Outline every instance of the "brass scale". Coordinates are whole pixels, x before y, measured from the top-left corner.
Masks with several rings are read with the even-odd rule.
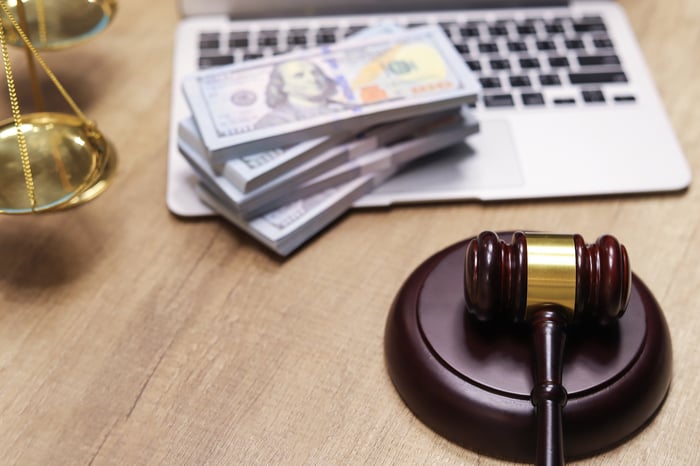
[[[95,198],[107,188],[114,176],[117,162],[115,149],[93,122],[84,115],[39,54],[39,50],[60,50],[81,42],[104,30],[111,22],[116,11],[116,0],[0,0],[0,45],[12,117],[0,122],[0,214],[26,214],[56,211],[82,204]],[[26,56],[35,113],[22,114],[16,88],[8,46],[23,47]],[[45,73],[72,110],[74,114],[45,111],[42,93],[37,73],[37,63]]]

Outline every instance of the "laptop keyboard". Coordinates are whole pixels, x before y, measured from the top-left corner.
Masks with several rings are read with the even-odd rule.
[[[444,30],[467,65],[479,78],[484,92],[475,106],[483,109],[516,108],[525,110],[540,108],[570,106],[630,105],[636,101],[636,96],[629,90],[627,74],[603,19],[599,16],[578,17],[562,15],[557,17],[501,18],[496,20],[438,21],[439,26]],[[296,49],[334,43],[345,38],[371,24],[378,17],[367,17],[367,23],[359,24],[356,17],[351,24],[339,16],[337,26],[326,22],[322,26],[312,27],[283,26],[278,29],[259,22],[249,30],[236,28],[229,31],[203,31],[199,37],[199,69],[235,63],[281,53]],[[409,20],[404,26],[417,27],[427,23]]]

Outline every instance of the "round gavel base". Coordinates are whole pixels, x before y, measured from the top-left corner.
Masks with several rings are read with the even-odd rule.
[[[453,245],[429,258],[411,274],[396,297],[389,316],[385,333],[385,349],[389,374],[401,397],[414,414],[429,427],[451,441],[478,452],[514,461],[534,461],[536,438],[535,410],[529,399],[532,383],[532,369],[529,329],[527,325],[486,324],[475,321],[466,314],[463,289],[465,248],[469,239]],[[603,328],[589,324],[569,327],[565,346],[563,382],[568,392],[568,401],[563,411],[564,451],[568,459],[589,456],[618,445],[646,425],[662,404],[669,387],[671,374],[671,346],[668,328],[658,304],[644,284],[633,274],[631,299],[627,311],[615,325]]]

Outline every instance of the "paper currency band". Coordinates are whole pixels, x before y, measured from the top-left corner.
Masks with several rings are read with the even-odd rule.
[[[527,269],[527,288],[526,317],[536,310],[548,305],[556,305],[561,307],[568,313],[568,317],[572,319],[574,314],[576,295],[576,253],[573,235],[563,235],[526,233]]]

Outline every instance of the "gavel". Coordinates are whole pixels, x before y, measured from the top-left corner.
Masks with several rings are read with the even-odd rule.
[[[603,325],[609,325],[623,315],[629,302],[631,291],[631,270],[626,249],[612,236],[604,235],[588,246],[580,235],[567,235],[515,232],[509,245],[495,233],[486,231],[469,242],[466,249],[464,287],[467,312],[480,321],[528,322],[531,327],[534,353],[534,384],[530,397],[536,410],[537,428],[536,464],[551,466],[564,464],[564,455],[562,425],[562,410],[567,401],[567,392],[562,384],[563,352],[567,326],[587,320]]]

